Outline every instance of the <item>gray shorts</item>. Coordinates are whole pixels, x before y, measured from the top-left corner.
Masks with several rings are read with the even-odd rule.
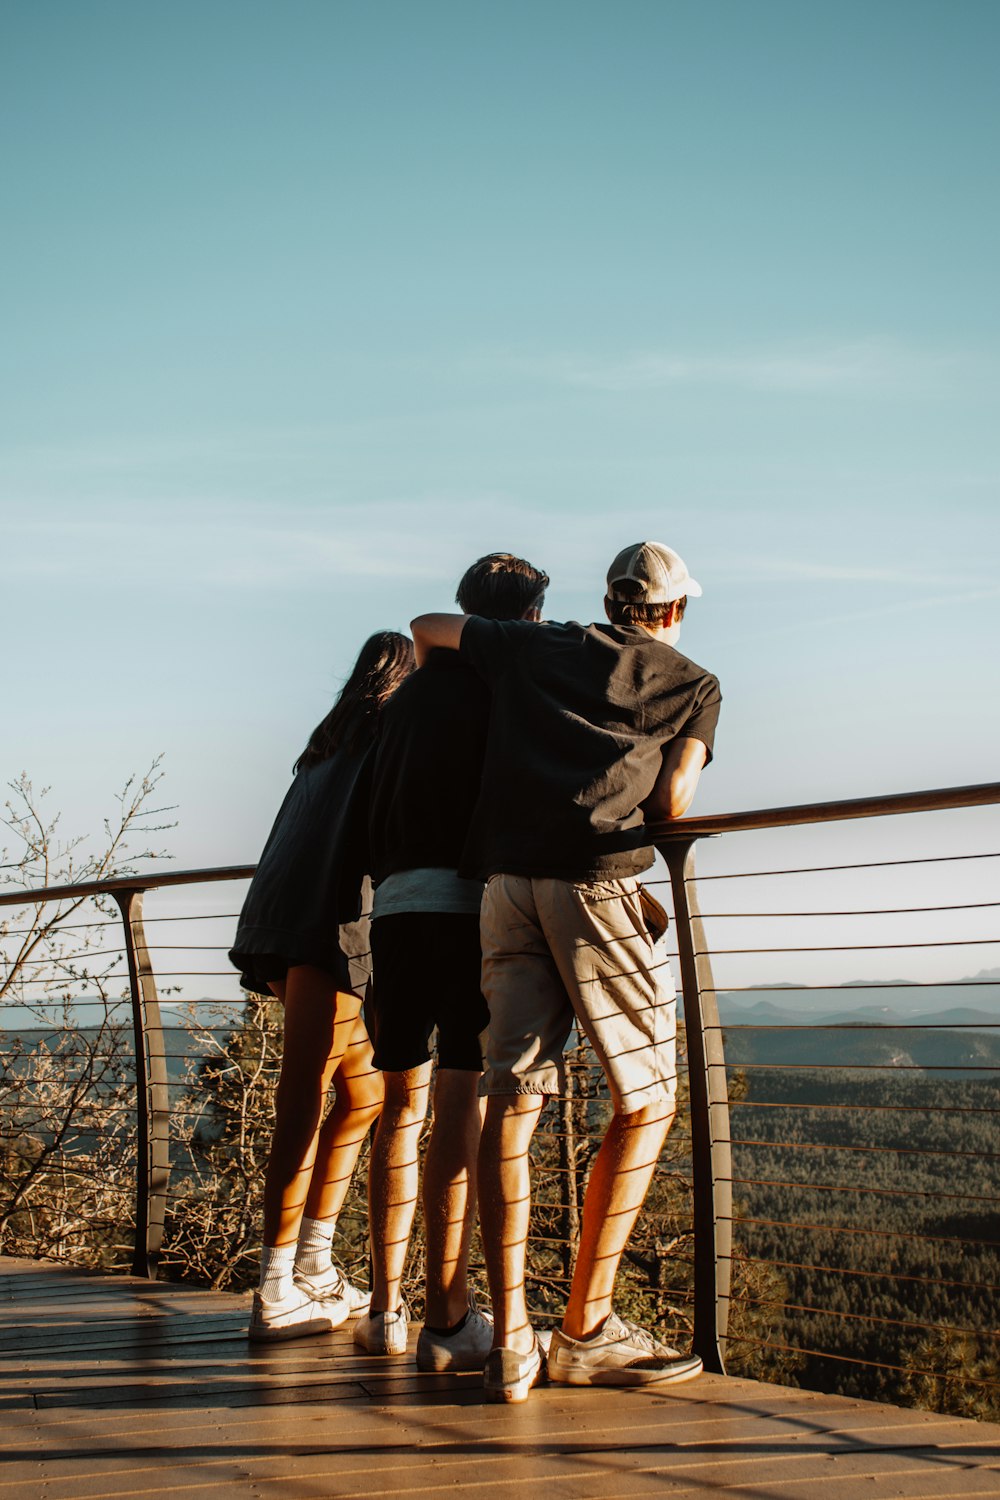
[[[652,1104],[673,1102],[676,1091],[676,991],[663,945],[652,941],[640,908],[638,877],[581,884],[549,878],[497,874],[487,883],[481,914],[483,957],[482,986],[490,1011],[483,1089],[488,1094],[559,1094],[564,1080],[563,1052],[574,1021],[589,1040],[605,1072],[615,1111],[625,1115]]]

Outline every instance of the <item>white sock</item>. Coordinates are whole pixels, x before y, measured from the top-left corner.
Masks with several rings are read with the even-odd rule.
[[[335,1225],[335,1220],[317,1220],[303,1217],[294,1260],[295,1268],[308,1275],[319,1276],[328,1273],[332,1268],[331,1246]]]
[[[292,1294],[296,1246],[292,1244],[278,1247],[262,1246],[261,1257],[259,1291],[269,1301],[280,1301]]]

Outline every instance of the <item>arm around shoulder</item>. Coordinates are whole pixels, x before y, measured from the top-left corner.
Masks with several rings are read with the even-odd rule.
[[[458,650],[464,628],[470,616],[462,614],[431,613],[416,617],[411,623],[411,631],[414,642],[417,665],[422,665],[430,650],[437,648]]]

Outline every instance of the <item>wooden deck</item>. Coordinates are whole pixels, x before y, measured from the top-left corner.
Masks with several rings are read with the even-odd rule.
[[[0,1260],[0,1500],[82,1500],[86,1497],[241,1497],[245,1500],[457,1495],[462,1500],[506,1500],[518,1489],[554,1500],[632,1500],[640,1497],[740,1496],[752,1500],[880,1500],[884,1497],[1000,1496],[1000,1428],[733,1379],[703,1377],[670,1393],[541,1389],[521,1408],[483,1405],[476,1376],[422,1376],[411,1363],[356,1354],[344,1332],[255,1353],[244,1339],[249,1298],[121,1278],[84,1276],[48,1263]]]

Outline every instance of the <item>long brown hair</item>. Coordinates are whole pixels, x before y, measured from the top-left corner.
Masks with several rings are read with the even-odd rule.
[[[339,749],[354,751],[363,748],[373,737],[378,715],[383,705],[415,666],[413,643],[408,636],[393,631],[381,631],[374,634],[364,643],[353,668],[330,711],[312,732],[306,746],[293,767],[296,772],[310,768],[328,759]]]

